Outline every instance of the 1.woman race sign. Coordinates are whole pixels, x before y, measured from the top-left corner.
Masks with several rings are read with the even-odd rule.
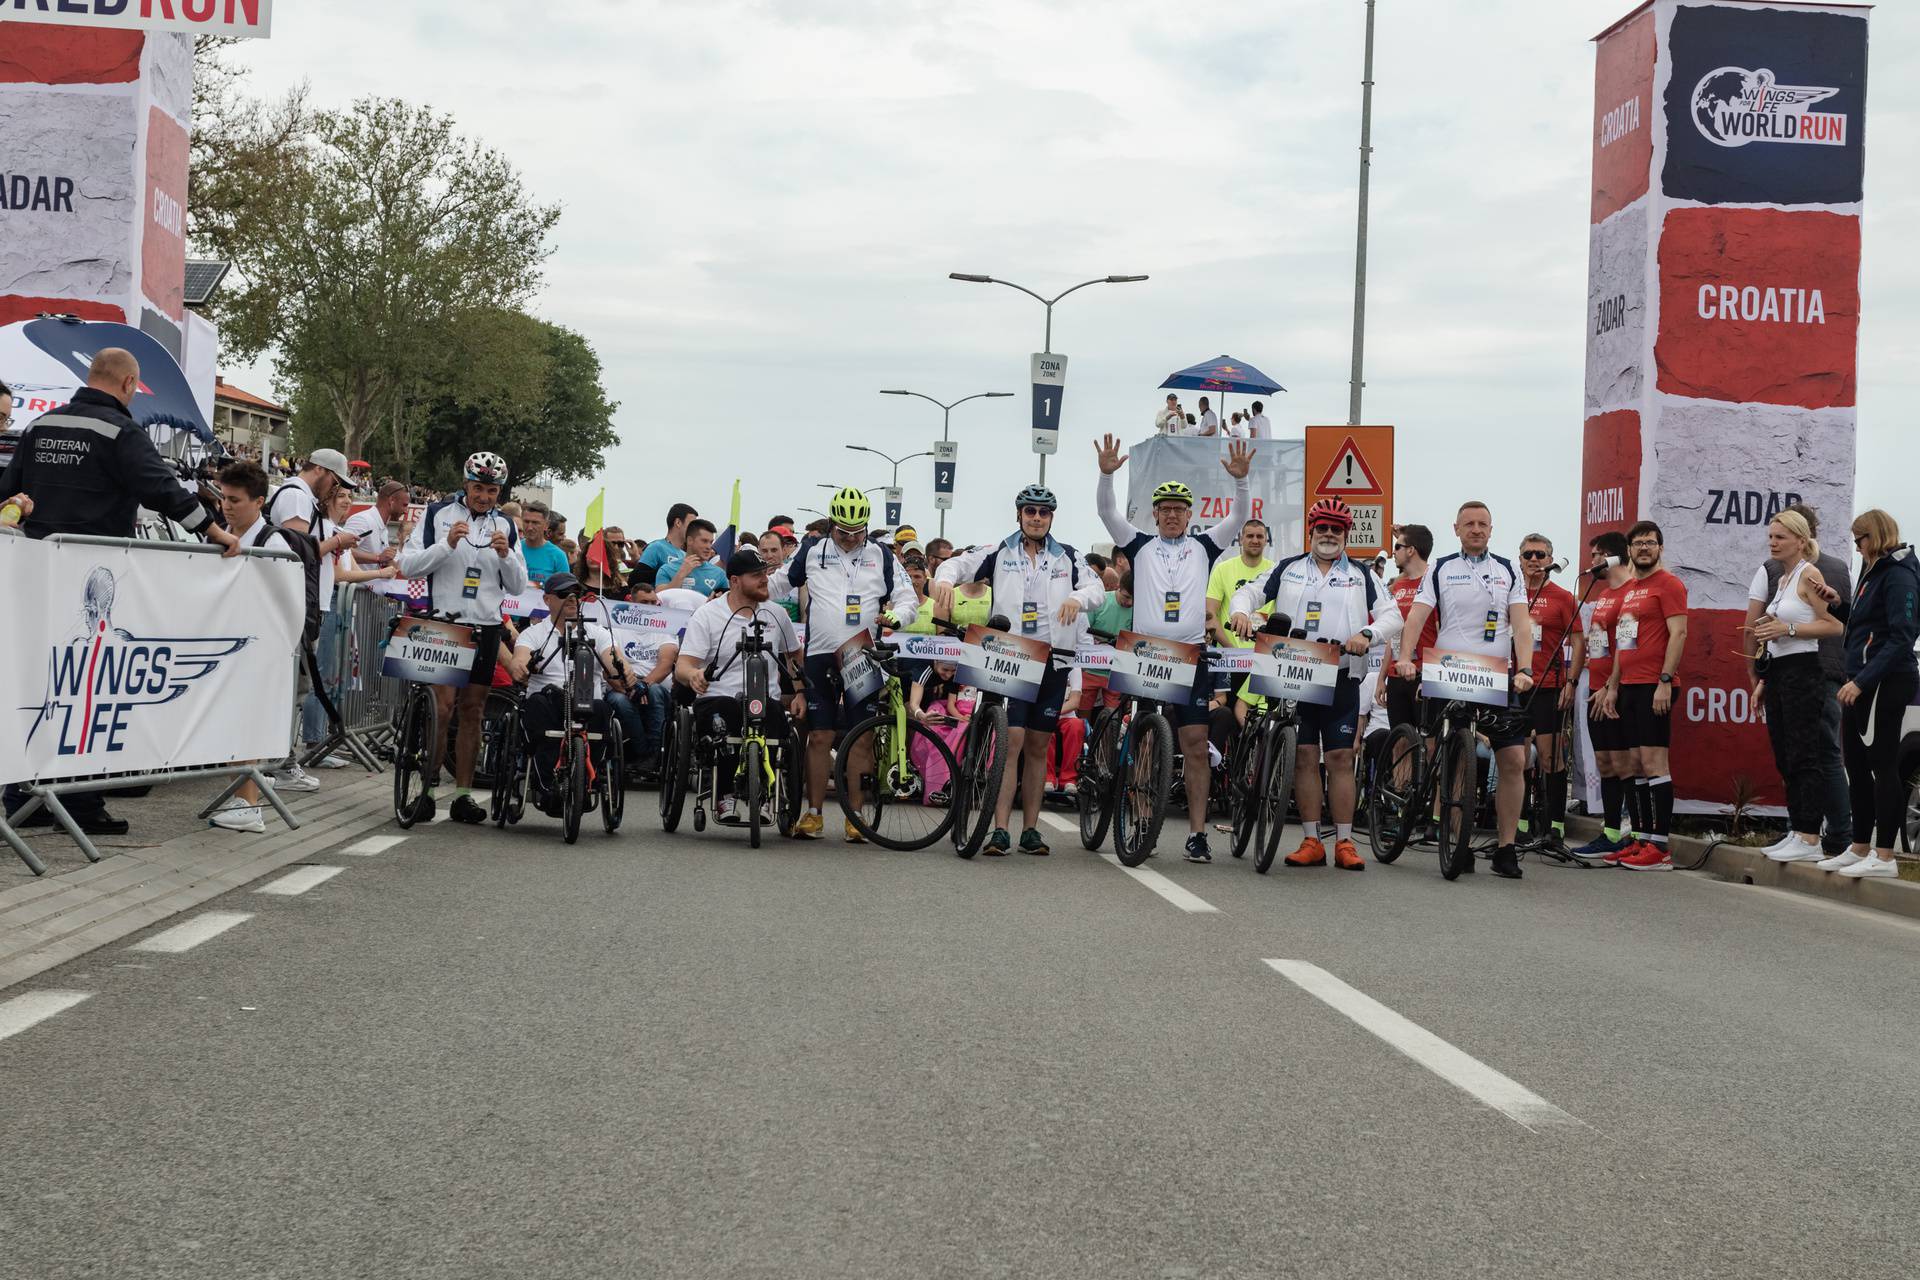
[[[476,634],[473,628],[450,622],[423,618],[401,618],[389,640],[382,666],[382,675],[418,683],[460,687],[468,684],[476,653]]]
[[[1422,652],[1421,693],[1424,698],[1465,702],[1501,708],[1509,705],[1509,664],[1507,659],[1428,647]]]

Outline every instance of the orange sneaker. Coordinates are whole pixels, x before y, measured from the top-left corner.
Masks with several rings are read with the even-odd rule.
[[[1314,836],[1306,836],[1296,850],[1284,858],[1285,865],[1296,867],[1311,867],[1324,866],[1326,861],[1325,847],[1322,841]]]
[[[1334,851],[1334,863],[1337,868],[1345,870],[1364,870],[1366,865],[1360,856],[1355,843],[1348,839],[1336,840]]]

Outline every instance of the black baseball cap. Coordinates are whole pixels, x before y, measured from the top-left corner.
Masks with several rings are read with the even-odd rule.
[[[734,551],[727,564],[727,573],[730,578],[749,574],[766,572],[767,565],[757,548],[748,548],[744,547]]]
[[[545,594],[560,596],[576,595],[581,594],[582,588],[578,579],[570,572],[560,571],[548,576],[542,585],[542,589]]]

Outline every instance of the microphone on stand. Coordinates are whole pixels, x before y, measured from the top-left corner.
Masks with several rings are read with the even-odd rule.
[[[1625,563],[1621,558],[1614,556],[1608,556],[1601,565],[1593,567],[1590,571],[1590,576],[1597,580],[1605,578],[1610,569],[1620,566]]]
[[[1555,574],[1564,570],[1568,567],[1568,561],[1566,557],[1562,557],[1552,562],[1546,569],[1546,573],[1549,575]]]

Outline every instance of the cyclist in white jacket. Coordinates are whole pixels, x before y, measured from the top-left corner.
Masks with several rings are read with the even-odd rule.
[[[1000,543],[972,548],[941,563],[932,586],[932,602],[941,613],[950,614],[955,586],[968,581],[990,581],[995,612],[1008,620],[1013,634],[1041,641],[1070,656],[1085,629],[1084,615],[1104,602],[1105,590],[1100,576],[1078,550],[1051,537],[1058,499],[1050,489],[1035,483],[1024,488],[1014,500],[1020,528]],[[1019,843],[1023,853],[1044,856],[1051,851],[1038,827],[1050,741],[1055,732],[1070,673],[1070,659],[1051,662],[1037,699],[1031,703],[1013,700],[1007,703],[1009,738],[1006,775],[999,790],[994,828],[984,852],[1004,856],[1011,848],[1008,826],[1015,787],[1015,760],[1019,760],[1024,829]]]
[[[891,549],[871,543],[866,535],[872,504],[861,490],[849,487],[838,490],[830,503],[831,532],[827,538],[809,538],[779,574],[772,575],[774,601],[790,600],[805,586],[806,654],[804,668],[808,738],[808,809],[793,829],[798,838],[817,838],[825,827],[822,815],[836,735],[873,713],[875,698],[856,702],[841,695],[836,654],[850,639],[883,623],[896,628],[912,624],[919,605],[910,577]],[[850,844],[865,840],[849,820],[844,833]]]
[[[464,464],[465,486],[460,494],[430,505],[412,532],[398,562],[402,576],[428,580],[427,608],[476,628],[476,654],[468,685],[456,690],[449,686],[432,686],[441,725],[448,724],[457,698],[460,710],[455,745],[455,795],[448,813],[452,820],[473,825],[485,821],[487,812],[470,797],[484,709],[503,638],[502,603],[526,588],[528,579],[514,522],[496,509],[507,475],[507,463],[498,455],[483,451],[472,454]],[[437,736],[416,821],[429,821],[435,809],[432,790],[444,759],[445,734]]]

